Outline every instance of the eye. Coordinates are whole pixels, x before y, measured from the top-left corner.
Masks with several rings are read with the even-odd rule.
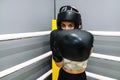
[[[74,28],[76,26],[73,24],[69,24],[69,28]]]
[[[61,24],[61,28],[65,28],[67,26],[65,24]]]

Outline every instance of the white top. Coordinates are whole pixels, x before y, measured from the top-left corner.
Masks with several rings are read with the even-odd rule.
[[[74,61],[64,58],[64,67],[69,69],[76,70],[85,69],[87,66],[88,59],[84,61],[80,62],[81,61]]]

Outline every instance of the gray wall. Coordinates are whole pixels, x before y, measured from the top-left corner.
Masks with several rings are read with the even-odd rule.
[[[32,0],[0,0],[0,29],[1,27],[0,32],[1,34],[10,33],[15,33],[28,32],[41,31],[46,30],[50,30],[51,28],[51,19],[53,19],[54,15],[54,4],[53,0],[52,1],[46,0],[34,0],[36,1]]]
[[[82,16],[83,26],[83,27],[85,30],[102,31],[120,31],[120,1],[118,0],[56,0],[56,14],[57,14],[60,7],[64,5],[72,5],[76,7],[80,12]],[[88,64],[87,71],[98,74],[113,78],[120,80],[120,75],[119,77],[120,71],[120,63],[118,62],[105,60],[101,59],[93,58],[91,57]],[[95,36],[94,35],[95,39],[94,45],[93,52],[103,54],[116,56],[120,56],[119,51],[120,53],[120,37],[109,37]],[[93,78],[88,77],[88,80],[93,80],[95,79],[91,79]]]
[[[0,0],[0,35],[3,34],[20,33],[33,32],[40,31],[44,31],[51,30],[51,21],[54,17],[54,1],[52,0]],[[24,62],[31,59],[36,57],[46,52],[50,51],[49,46],[49,34],[48,36],[33,38],[24,39],[8,41],[1,41],[0,44],[0,71],[4,70],[11,67]],[[0,80],[34,80],[39,77],[50,69],[51,69],[50,62],[50,56],[42,61],[40,61],[29,66],[9,75],[2,78],[0,78]],[[48,80],[50,80],[49,78]]]
[[[57,4],[56,12],[58,13],[59,8],[63,5],[72,5],[76,7],[80,12],[82,16],[83,23],[84,29],[91,30],[99,30],[114,31],[120,31],[120,26],[119,28],[120,22],[120,14],[119,16],[120,12],[120,5],[119,7],[120,1],[118,0],[56,0],[56,6]]]

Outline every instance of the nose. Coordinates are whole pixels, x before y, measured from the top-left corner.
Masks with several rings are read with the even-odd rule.
[[[65,26],[65,30],[70,30],[69,26]]]

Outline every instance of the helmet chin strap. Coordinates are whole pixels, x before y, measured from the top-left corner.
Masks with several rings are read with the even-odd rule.
[[[82,26],[82,23],[79,28],[80,29],[84,28]]]

